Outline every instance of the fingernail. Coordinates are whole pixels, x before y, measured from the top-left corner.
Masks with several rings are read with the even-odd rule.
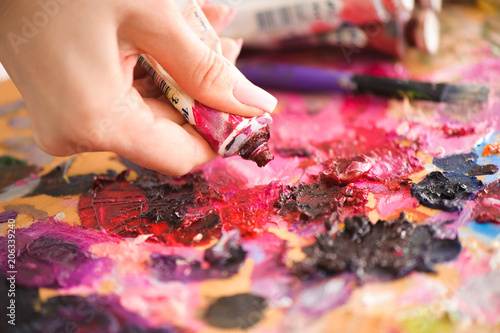
[[[247,105],[256,107],[261,109],[268,113],[272,113],[275,108],[277,104],[277,99],[273,96],[264,90],[258,87],[246,80],[240,79],[236,82],[233,92],[234,97],[242,103]]]
[[[211,8],[214,13],[212,13],[214,19],[213,19],[211,23],[215,27],[217,31],[221,31],[225,29],[232,21],[235,17],[237,13],[237,12],[236,8],[224,6],[213,6]]]
[[[223,18],[221,24],[224,28],[231,23],[231,22],[235,17],[237,13],[237,12],[236,8],[230,7],[224,7],[225,9],[223,13]]]

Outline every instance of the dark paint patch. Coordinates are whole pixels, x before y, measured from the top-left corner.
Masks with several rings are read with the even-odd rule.
[[[450,212],[462,210],[466,202],[473,199],[476,193],[480,191],[483,187],[483,183],[476,178],[456,173],[442,172],[435,171],[427,175],[420,183],[411,185],[411,194],[423,205],[430,208],[439,209]]]
[[[444,170],[449,171],[466,174],[476,166],[476,162],[479,156],[474,152],[466,154],[462,154],[452,155],[441,158],[434,157],[433,164],[439,168]]]
[[[45,211],[37,209],[32,205],[7,205],[6,204],[5,209],[10,210],[14,210],[18,212],[20,214],[25,214],[30,216],[34,219],[37,220],[48,217],[48,213]]]
[[[240,266],[245,261],[246,253],[239,244],[239,234],[236,229],[229,232],[224,234],[217,244],[206,250],[204,254],[204,260],[209,263],[211,268],[215,269],[228,271],[233,274],[236,273]]]
[[[72,163],[72,159],[56,167],[44,176],[42,176],[39,185],[27,196],[33,196],[41,194],[44,194],[56,197],[79,194],[87,192],[91,189],[93,180],[97,176],[92,173],[90,174],[73,176],[67,177],[66,173]],[[116,173],[113,171],[108,171],[106,175],[109,177],[113,177]]]
[[[50,298],[46,302],[41,304],[39,312],[33,317],[25,321],[18,321],[13,332],[69,332],[116,333],[133,333],[147,332],[168,333],[179,332],[174,328],[167,325],[160,329],[148,328],[146,321],[134,313],[128,311],[121,306],[118,297],[111,295],[104,296],[96,295],[90,295],[89,297],[71,296],[61,296]]]
[[[496,173],[498,171],[498,167],[492,164],[486,165],[477,165],[476,162],[479,157],[475,152],[472,152],[467,154],[463,154],[451,155],[446,157],[440,158],[433,158],[433,164],[437,167],[446,171],[450,171],[465,174],[469,176],[491,175]]]
[[[208,183],[198,175],[192,175],[184,178],[187,180],[177,184],[173,183],[159,183],[150,179],[138,181],[137,185],[142,188],[147,200],[147,210],[142,213],[141,217],[149,219],[156,223],[166,222],[171,227],[180,227],[188,210],[195,207],[197,203],[197,199],[196,195],[204,191],[208,190]],[[202,187],[199,192],[197,186]]]
[[[204,261],[201,261],[176,255],[164,255],[156,253],[152,254],[148,263],[150,268],[153,273],[159,280],[166,281],[178,280],[182,281],[191,280],[201,280],[213,278],[227,278],[237,273],[246,256],[246,253],[239,244],[239,235],[235,229],[236,232],[231,232],[223,236],[219,242],[212,247],[206,250],[204,256]]]
[[[264,298],[250,294],[237,294],[237,295],[219,298],[207,308],[203,319],[211,326],[222,328],[237,328],[246,329],[252,327],[264,318],[264,313],[267,307],[267,302]]]
[[[52,218],[47,218],[25,228],[16,229],[16,282],[20,285],[28,287],[41,287],[54,288],[69,287],[77,285],[85,285],[87,278],[107,271],[111,259],[105,258],[93,258],[87,247],[101,239],[101,235],[62,223],[54,222]],[[0,237],[0,255],[1,261],[0,272],[6,272],[12,270],[8,261],[7,250],[8,237]]]
[[[350,211],[357,213],[363,213],[365,204],[367,203],[367,193],[364,191],[351,186],[341,187],[328,185],[324,181],[310,184],[300,184],[296,186],[287,186],[280,195],[279,202],[277,203],[278,213],[293,221],[298,219],[313,220],[328,214],[337,213],[341,214]]]
[[[455,259],[462,249],[458,239],[439,239],[431,226],[413,226],[402,214],[397,220],[389,221],[379,221],[374,225],[364,216],[347,217],[345,221],[345,228],[334,235],[327,233],[319,234],[315,243],[303,249],[307,257],[304,261],[295,264],[294,273],[302,278],[324,277],[347,272],[354,273],[362,281],[373,276],[385,278],[399,278],[407,275],[413,271],[432,272],[434,264]]]
[[[11,289],[11,280],[6,280],[12,276],[10,274],[4,275],[0,274],[0,295],[4,295],[0,299],[0,315],[2,319],[0,322],[0,332],[15,332],[14,327],[6,322],[12,318],[7,316],[11,309],[7,309],[8,306],[12,307],[10,304],[10,299],[15,299],[15,321],[16,325],[21,325],[32,320],[36,320],[39,316],[39,315],[35,308],[40,301],[39,298],[39,293],[38,289],[26,288],[20,285],[15,285],[15,298],[8,296]]]
[[[89,253],[82,251],[78,245],[74,243],[70,243],[60,239],[43,236],[33,240],[28,244],[19,250],[16,256],[17,282],[23,286],[32,287],[37,287],[58,288],[79,285],[83,278],[82,274],[85,269],[88,269],[93,261]],[[8,263],[5,259],[2,266],[4,272],[9,271]]]
[[[222,226],[221,219],[219,215],[215,213],[208,213],[208,215],[202,217],[196,220],[189,224],[185,223],[181,231],[177,232],[175,236],[176,240],[181,243],[186,245],[199,244],[204,244],[216,239],[220,238],[222,231]]]
[[[499,168],[498,166],[491,164],[487,164],[489,165],[476,165],[469,171],[467,173],[468,176],[474,176],[489,175],[493,175],[498,172]]]
[[[17,212],[13,210],[12,211],[8,210],[0,214],[0,223],[4,223],[9,221],[10,220],[14,219],[18,216],[18,212]]]
[[[307,148],[277,148],[276,151],[279,156],[287,158],[294,157],[310,157],[312,156],[312,152]]]
[[[24,161],[15,158],[10,156],[0,156],[0,190],[18,181],[27,177],[36,172],[37,167],[33,165],[29,165]]]

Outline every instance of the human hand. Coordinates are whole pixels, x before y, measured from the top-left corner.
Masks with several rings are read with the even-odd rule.
[[[143,166],[166,174],[181,175],[217,156],[208,144],[167,101],[144,72],[136,68],[138,53],[151,54],[187,93],[204,104],[219,110],[249,117],[272,111],[276,104],[276,99],[261,89],[251,84],[228,62],[204,45],[190,30],[173,0],[153,0],[149,1],[117,0],[100,1],[94,0],[8,0],[0,3],[0,59],[23,96],[30,116],[35,140],[43,150],[53,155],[62,156],[88,151],[113,151]],[[223,39],[223,54],[234,63],[242,43]],[[207,16],[215,26],[221,26],[223,17],[207,8]]]

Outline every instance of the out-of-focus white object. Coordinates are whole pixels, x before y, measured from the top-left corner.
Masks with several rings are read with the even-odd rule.
[[[7,73],[1,64],[0,65],[0,82],[8,81],[9,77]]]

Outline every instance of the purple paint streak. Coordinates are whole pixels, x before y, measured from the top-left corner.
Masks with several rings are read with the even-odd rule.
[[[0,223],[5,223],[12,219],[15,219],[18,215],[19,214],[15,211],[5,211],[7,212],[0,213]]]

